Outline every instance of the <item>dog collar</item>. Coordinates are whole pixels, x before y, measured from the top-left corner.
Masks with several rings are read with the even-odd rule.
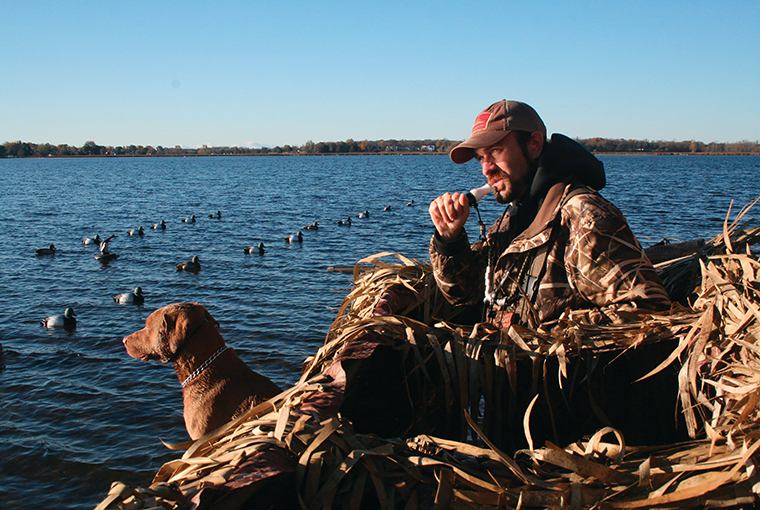
[[[183,388],[190,382],[204,371],[219,356],[226,350],[228,349],[228,346],[222,346],[213,354],[189,375],[181,384],[182,388]]]

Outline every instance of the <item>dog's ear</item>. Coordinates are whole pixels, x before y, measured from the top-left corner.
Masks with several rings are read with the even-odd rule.
[[[173,360],[182,342],[178,343],[178,338],[176,334],[176,322],[177,310],[166,310],[161,319],[157,333],[158,337],[159,353],[159,361],[163,363],[167,363]]]
[[[169,345],[174,355],[183,347],[190,334],[194,332],[203,320],[202,316],[194,307],[184,306],[177,309],[171,314],[167,314],[165,321],[167,325],[167,331],[169,331]]]

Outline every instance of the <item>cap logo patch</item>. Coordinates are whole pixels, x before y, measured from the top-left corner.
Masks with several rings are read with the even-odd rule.
[[[492,114],[491,112],[483,112],[476,117],[472,130],[472,134],[479,130],[485,129],[486,128]]]

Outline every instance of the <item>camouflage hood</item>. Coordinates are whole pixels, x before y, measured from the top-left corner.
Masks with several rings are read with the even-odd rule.
[[[606,180],[603,163],[576,141],[564,135],[554,133],[548,142],[538,162],[538,167],[531,186],[528,192],[528,202],[531,198],[543,196],[550,187],[558,182],[568,183],[575,180],[596,190],[600,190],[606,185]]]
[[[544,149],[538,161],[538,166],[531,185],[527,192],[520,200],[520,205],[517,215],[514,221],[517,233],[523,232],[538,215],[551,188],[560,182],[565,185],[570,183],[583,184],[597,191],[605,187],[606,181],[603,163],[576,141],[564,135],[555,133],[547,141]]]

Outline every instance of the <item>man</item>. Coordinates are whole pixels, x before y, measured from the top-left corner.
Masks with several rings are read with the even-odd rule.
[[[593,323],[621,322],[620,311],[640,309],[669,309],[670,300],[650,262],[618,209],[597,193],[605,184],[604,165],[577,142],[557,133],[547,140],[545,125],[533,108],[521,102],[502,100],[488,107],[476,117],[470,138],[452,149],[450,158],[460,165],[475,157],[498,202],[510,205],[489,230],[486,236],[471,247],[464,226],[470,214],[470,206],[466,194],[446,193],[430,203],[429,211],[436,230],[429,247],[436,280],[444,296],[453,304],[484,304],[485,320],[501,327],[517,323],[533,327],[560,317],[565,310],[584,308],[588,311],[582,320]]]

